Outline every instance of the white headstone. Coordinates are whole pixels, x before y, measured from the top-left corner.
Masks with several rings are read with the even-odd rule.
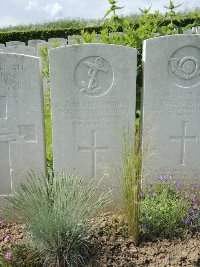
[[[1,43],[0,44],[0,49],[4,49],[5,47],[5,45]]]
[[[200,36],[196,35],[175,35],[169,36],[161,37],[144,41],[143,51],[144,75],[143,110],[143,153],[146,154],[143,165],[144,171],[143,176],[145,182],[150,183],[161,175],[172,176],[176,179],[192,184],[200,182],[200,107]]]
[[[57,38],[52,38],[48,39],[48,41],[51,45],[52,46],[53,46],[53,42],[55,42],[59,44],[59,46],[67,45],[67,41],[68,43],[67,39],[63,38],[61,38],[55,37]]]
[[[37,39],[32,39],[34,40],[29,40],[28,42],[28,46],[35,48],[35,56],[37,53],[36,54],[37,49],[37,44],[47,42],[45,40]]]
[[[11,46],[5,47],[4,51],[8,53],[13,53],[22,54],[26,55],[35,56],[35,48],[27,46],[23,46],[20,45],[16,46]]]
[[[194,34],[198,33],[198,27],[191,27],[193,28],[183,31],[183,34]]]
[[[120,36],[126,34],[123,32],[115,32],[114,34],[119,35]],[[113,36],[113,33],[109,33],[109,36],[112,37]]]
[[[54,166],[56,173],[63,170],[71,173],[75,172],[83,177],[87,180],[93,177],[99,180],[104,176],[102,190],[115,189],[119,186],[119,181],[116,177],[116,170],[121,171],[122,163],[122,136],[129,126],[133,128],[135,116],[136,65],[136,49],[120,46],[101,44],[83,44],[52,49],[49,51],[52,113],[53,123],[53,148]],[[119,191],[117,197],[119,197]]]
[[[81,44],[82,40],[82,36],[80,35],[76,35],[72,36],[68,36],[68,44],[71,45],[78,44],[78,42],[76,38],[78,38],[78,39],[80,42]]]
[[[0,49],[1,54],[3,51],[4,53],[4,49]]]
[[[101,37],[101,34],[96,34],[96,41],[99,42]]]
[[[8,47],[9,46],[15,46],[20,45],[21,46],[25,46],[25,43],[24,42],[16,41],[8,41],[10,42],[6,42],[6,46]]]
[[[41,77],[39,71],[39,58],[14,54],[1,53],[0,58],[0,141],[0,197],[14,193],[20,181],[24,181],[27,176],[27,172],[33,171],[38,174],[41,172],[45,173],[45,153],[44,130],[43,109],[43,105],[41,81]]]

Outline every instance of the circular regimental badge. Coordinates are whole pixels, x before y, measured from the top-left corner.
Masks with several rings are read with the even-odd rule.
[[[75,69],[74,79],[77,87],[81,93],[90,96],[101,96],[107,93],[111,88],[113,84],[114,78],[114,74],[112,69],[108,61],[103,58],[99,56],[91,56],[83,59],[78,63]]]
[[[181,87],[186,87],[184,88],[192,87],[200,83],[200,49],[196,47],[192,46],[184,46],[176,51],[171,57],[169,61],[168,67],[170,79],[177,85]]]

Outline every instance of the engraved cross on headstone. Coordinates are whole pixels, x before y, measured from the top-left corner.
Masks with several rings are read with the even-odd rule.
[[[87,147],[78,147],[78,151],[81,152],[91,152],[92,154],[92,177],[95,178],[96,176],[96,158],[97,152],[104,151],[108,150],[108,147],[101,147],[96,145],[96,132],[94,129],[92,132],[92,145]]]
[[[180,140],[181,142],[180,159],[180,164],[183,165],[185,164],[185,147],[186,141],[193,141],[197,142],[197,136],[187,136],[186,133],[186,123],[187,123],[186,121],[182,121],[182,132],[181,136],[170,136],[170,141],[175,141]]]
[[[4,188],[0,187],[0,195],[5,194],[11,194],[12,188],[12,180],[11,176],[12,172],[11,159],[11,151],[10,146],[11,142],[17,141],[26,142],[36,142],[36,140],[35,125],[18,125],[19,133],[9,134],[0,134],[0,151],[4,152],[0,155],[0,178],[3,182]]]
[[[12,188],[12,181],[11,176],[12,172],[11,159],[11,149],[10,144],[15,141],[28,142],[36,142],[36,140],[35,125],[13,125],[13,122],[12,125],[15,130],[9,128],[11,127],[4,126],[3,133],[1,126],[0,129],[0,182],[1,185],[0,190],[0,195],[5,194],[11,194]],[[3,121],[5,125],[9,125],[9,120],[7,117],[7,105],[6,96],[0,96],[0,119],[1,123]]]

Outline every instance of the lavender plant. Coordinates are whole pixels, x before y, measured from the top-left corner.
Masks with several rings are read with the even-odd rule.
[[[187,193],[181,183],[170,178],[165,175],[160,175],[156,184],[152,185],[140,194],[140,207],[141,215],[140,220],[142,233],[148,234],[148,236],[169,238],[182,235],[188,231],[192,231],[193,229],[197,227],[197,223],[198,213],[196,200],[194,195]]]

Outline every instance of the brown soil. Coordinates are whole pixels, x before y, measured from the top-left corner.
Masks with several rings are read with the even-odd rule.
[[[200,232],[196,232],[173,240],[164,239],[160,239],[148,241],[141,241],[138,247],[135,247],[132,241],[128,236],[127,231],[128,230],[126,222],[122,216],[118,215],[104,214],[101,218],[93,219],[91,222],[92,224],[101,221],[94,234],[89,241],[91,245],[93,262],[89,267],[104,267],[108,266],[113,267],[130,267],[135,266],[164,267],[171,266],[175,267],[182,266],[200,266]],[[22,242],[24,238],[24,227],[16,224],[5,224],[0,227],[0,251],[4,248],[10,246],[15,243]],[[7,240],[3,239],[7,236]]]

